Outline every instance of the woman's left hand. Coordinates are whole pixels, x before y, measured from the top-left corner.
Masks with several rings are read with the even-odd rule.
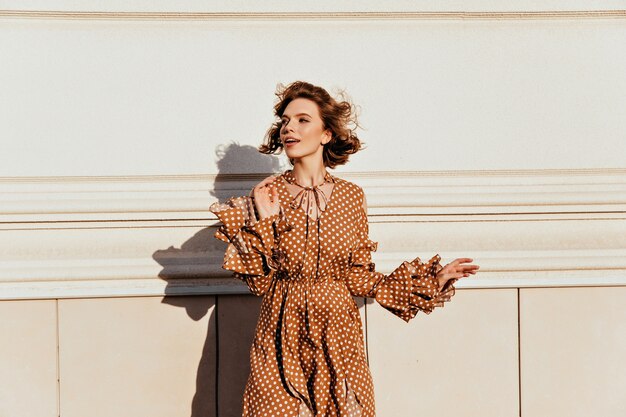
[[[438,273],[436,278],[437,278],[440,290],[452,279],[452,283],[461,278],[476,274],[479,267],[478,265],[470,264],[466,263],[474,261],[470,258],[458,258],[443,267]]]

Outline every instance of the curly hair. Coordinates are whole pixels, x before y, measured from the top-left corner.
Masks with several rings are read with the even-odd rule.
[[[274,107],[274,115],[280,119],[289,103],[297,98],[305,98],[313,101],[317,104],[322,121],[324,129],[329,129],[332,133],[332,137],[328,143],[324,145],[323,154],[323,162],[326,167],[331,168],[345,164],[351,155],[363,148],[363,144],[354,132],[356,128],[360,127],[357,120],[356,109],[342,90],[339,94],[339,101],[332,97],[325,89],[303,81],[296,81],[285,87],[282,83],[277,85],[276,95],[278,100]],[[261,153],[270,154],[280,154],[283,150],[283,145],[280,139],[280,133],[283,123],[278,119],[267,131],[262,145],[258,148]]]

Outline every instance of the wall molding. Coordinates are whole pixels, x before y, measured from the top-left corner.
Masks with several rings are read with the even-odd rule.
[[[600,215],[613,216],[626,214],[626,169],[614,168],[610,169],[571,169],[381,172],[348,172],[335,174],[363,187],[367,194],[369,213],[373,218],[396,216],[452,216],[474,218],[478,216],[510,216],[533,215],[537,218],[551,218],[558,215],[584,219]],[[105,225],[109,222],[140,222],[139,226],[146,222],[199,221],[203,222],[215,220],[207,208],[214,201],[236,195],[244,195],[267,174],[219,174],[215,175],[183,175],[64,177],[0,177],[0,226],[7,228],[79,227]]]
[[[215,199],[244,194],[266,174],[212,175],[0,178],[0,299],[26,299],[247,293],[247,288],[220,269],[224,245],[212,238],[218,220],[208,212],[208,207]],[[414,248],[423,258],[434,254],[426,251],[441,250],[444,262],[470,255],[483,267],[479,275],[460,284],[459,288],[509,288],[626,285],[626,169],[590,169],[546,170],[527,170],[336,173],[341,177],[361,185],[367,192],[372,238],[379,241],[381,250],[373,255],[378,270],[387,274],[402,262],[416,256],[406,248]]]
[[[221,260],[205,255],[203,261],[190,264],[178,263],[167,267],[167,278],[158,278],[158,266],[151,259],[113,260],[105,263],[97,259],[79,259],[60,262],[50,261],[36,261],[0,262],[0,300],[70,298],[142,296],[237,294],[248,293],[247,287],[240,281],[229,276],[220,268]],[[473,254],[486,266],[477,276],[458,283],[456,287],[468,289],[493,288],[573,287],[586,286],[626,286],[626,249],[611,250],[507,252],[478,252]],[[374,254],[378,270],[387,274],[404,261],[413,257],[411,253],[397,253]],[[465,254],[446,253],[448,261]]]
[[[626,10],[525,11],[412,11],[368,12],[364,11],[350,12],[179,12],[129,12],[95,11],[11,10],[0,10],[0,18],[63,20],[124,20],[179,21],[244,20],[521,20],[622,19],[626,18]]]

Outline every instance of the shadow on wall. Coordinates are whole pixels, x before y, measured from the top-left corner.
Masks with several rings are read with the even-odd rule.
[[[181,293],[180,280],[197,279],[208,279],[207,270],[220,270],[226,245],[213,237],[217,226],[213,225],[202,229],[183,243],[180,248],[171,247],[153,252],[153,258],[162,268],[159,277],[167,282],[163,303],[184,309],[189,318],[195,321],[202,319],[211,310],[206,337],[196,375],[196,388],[191,407],[191,417],[220,417],[241,416],[242,397],[249,370],[249,352],[259,311],[261,298],[250,295],[198,296],[174,296]],[[242,178],[237,179],[238,174],[256,174],[260,179],[285,169],[279,157],[261,154],[252,146],[231,143],[216,147],[216,163],[218,170],[211,192],[212,197],[222,202],[233,196],[242,194],[235,186],[240,185]],[[207,201],[207,207],[214,201]],[[189,292],[193,292],[193,288],[188,288]]]

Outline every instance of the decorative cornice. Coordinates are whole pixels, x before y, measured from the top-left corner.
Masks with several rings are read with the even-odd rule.
[[[240,175],[190,175],[160,176],[0,178],[0,299],[107,297],[142,295],[245,293],[247,288],[220,269],[224,245],[212,238],[217,221],[207,210],[214,199],[244,194],[267,173]],[[462,284],[460,288],[494,288],[626,285],[626,169],[585,169],[551,170],[527,170],[336,173],[341,177],[359,184],[367,192],[372,238],[388,244],[383,252],[373,254],[378,271],[388,273],[403,261],[414,258],[414,253],[400,252],[410,247],[417,251],[458,248],[441,252],[448,262],[456,257],[473,256],[482,267],[480,275]],[[400,248],[394,242],[401,234],[404,243]],[[470,253],[454,253],[465,247]]]
[[[551,177],[626,176],[626,168],[545,168],[541,169],[504,169],[482,170],[440,170],[418,171],[365,171],[333,172],[334,175],[344,178],[385,178],[430,177],[434,178],[449,177]],[[0,176],[0,184],[27,183],[57,183],[106,182],[129,183],[164,181],[222,181],[231,182],[252,181],[264,178],[269,173],[220,173],[218,174],[139,175],[91,176]]]
[[[229,277],[220,267],[220,260],[202,253],[195,261],[186,264],[173,262],[165,268],[167,276],[159,279],[156,264],[148,259],[109,261],[82,259],[61,262],[41,261],[0,262],[0,300],[27,299],[179,295],[216,294],[242,294],[250,292],[240,280]],[[473,256],[482,262],[481,274],[458,282],[457,288],[514,288],[592,286],[626,286],[626,249],[579,250],[500,252],[474,252]],[[399,252],[375,256],[377,271],[388,273],[404,261],[414,256],[410,253]],[[463,254],[448,253],[448,261]]]
[[[626,10],[590,10],[568,11],[508,11],[504,12],[492,11],[419,11],[367,12],[363,11],[355,12],[132,12],[62,11],[0,10],[0,18],[40,19],[81,20],[145,20],[156,21],[173,20],[186,21],[193,20],[198,21],[209,20],[523,20],[586,19],[621,19],[626,18]]]
[[[369,213],[372,217],[409,216],[488,216],[538,215],[549,216],[566,214],[573,218],[584,219],[602,214],[609,216],[626,214],[626,169],[567,169],[452,171],[378,172],[337,173],[337,175],[362,186],[367,194]],[[138,222],[132,226],[141,227],[143,222],[209,222],[216,219],[208,211],[208,206],[215,200],[248,193],[251,187],[268,174],[220,174],[216,175],[203,175],[92,177],[0,177],[0,223],[7,228],[47,228],[54,223],[56,227],[79,227],[101,225],[119,226],[114,222]]]

